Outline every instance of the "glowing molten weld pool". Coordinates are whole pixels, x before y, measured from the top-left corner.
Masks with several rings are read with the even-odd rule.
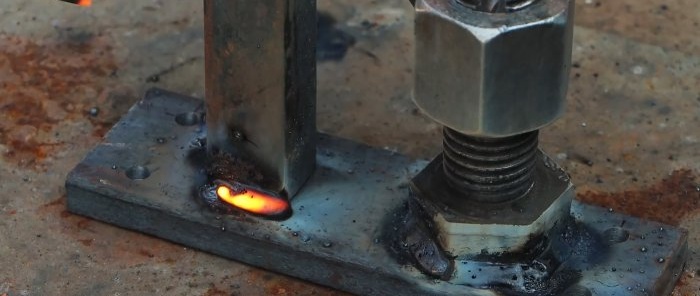
[[[82,6],[91,6],[92,2],[92,0],[62,0],[62,1],[71,3],[76,4]]]
[[[219,184],[216,193],[219,199],[232,206],[257,215],[268,216],[278,216],[287,214],[290,210],[290,205],[288,201],[253,189],[248,188],[239,190],[234,190],[230,187],[224,184]]]

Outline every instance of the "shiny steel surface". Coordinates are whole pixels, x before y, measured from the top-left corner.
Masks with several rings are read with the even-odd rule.
[[[488,13],[474,10],[455,1],[431,0],[416,1],[416,74],[414,99],[420,110],[439,123],[464,134],[477,136],[500,137],[514,135],[539,129],[551,123],[563,114],[571,64],[571,47],[573,35],[573,0],[541,0],[521,9],[507,13]]]
[[[555,225],[559,225],[568,218],[575,191],[568,175],[550,158],[537,149],[534,160],[535,167],[533,174],[534,184],[527,194],[517,199],[498,202],[480,200],[450,186],[446,176],[441,155],[431,162],[412,180],[413,198],[426,214],[426,219],[433,224],[442,247],[454,256],[466,257],[475,256],[484,251],[494,254],[513,253],[527,248],[534,238],[539,239],[550,235]]]
[[[293,196],[312,173],[314,166],[316,121],[316,56],[316,1],[302,0],[262,0],[258,1],[236,0],[206,0],[205,7],[206,106],[209,135],[207,144],[210,153],[227,153],[241,157],[256,164],[263,175],[263,185],[266,189]]]
[[[462,134],[445,127],[443,145],[444,150],[443,158],[444,175],[448,184],[464,194],[464,198],[472,200],[490,203],[498,203],[516,199],[526,194],[533,186],[533,173],[538,152],[538,132],[536,131],[510,137],[498,138],[487,138],[473,137]]]
[[[539,0],[455,0],[462,4],[466,5],[471,8],[479,11],[495,13],[500,12],[511,12],[524,8]]]

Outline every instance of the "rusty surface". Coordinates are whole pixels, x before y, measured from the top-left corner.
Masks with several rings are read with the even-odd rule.
[[[680,170],[674,172],[662,181],[647,188],[626,190],[621,192],[603,192],[587,191],[579,194],[578,199],[585,202],[609,208],[626,214],[672,225],[678,226],[686,216],[700,210],[700,181],[691,170]]]
[[[700,49],[700,41],[694,32],[700,25],[697,15],[697,11],[693,6],[697,3],[691,0],[655,1],[612,1],[595,0],[591,1],[577,1],[577,20],[580,25],[594,28],[603,31],[612,32],[645,43],[653,44],[695,55]]]
[[[203,97],[203,51],[200,1],[183,0],[161,1],[103,1],[86,10],[54,1],[6,0],[0,10],[0,213],[0,295],[143,295],[152,294],[193,295],[342,295],[336,292],[252,268],[66,213],[62,187],[66,174],[148,87],[157,86],[197,97]],[[694,0],[655,1],[651,0],[588,1],[578,0],[572,78],[566,117],[542,132],[542,146],[571,174],[580,191],[612,200],[621,210],[627,207],[615,199],[655,191],[687,205],[691,197],[671,188],[665,193],[664,179],[680,181],[700,173],[700,61],[697,31],[700,16]],[[413,43],[410,5],[402,0],[378,1],[365,0],[351,1],[319,1],[319,8],[335,19],[331,24],[344,35],[341,58],[319,64],[319,128],[327,132],[428,159],[440,152],[440,127],[423,117],[411,103]],[[700,289],[698,253],[700,249],[700,214],[690,212],[682,218],[675,213],[655,214],[657,218],[674,220],[690,231],[691,262],[675,295],[697,295]],[[659,213],[681,208],[664,202]],[[97,117],[88,115],[92,107],[100,108]]]
[[[40,168],[46,159],[57,153],[64,144],[56,127],[66,123],[88,118],[91,108],[99,107],[107,109],[110,92],[108,80],[115,74],[117,69],[108,39],[86,34],[84,35],[47,40],[42,45],[24,37],[8,35],[0,36],[0,69],[2,69],[2,81],[0,85],[0,111],[3,115],[3,119],[0,123],[0,141],[7,149],[3,156],[20,166]],[[103,117],[87,119],[94,125],[93,134],[100,138],[111,127],[114,118]]]

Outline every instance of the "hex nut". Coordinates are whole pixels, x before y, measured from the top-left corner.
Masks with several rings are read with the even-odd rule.
[[[535,169],[535,185],[527,195],[515,201],[499,204],[492,204],[472,202],[459,193],[454,191],[445,184],[444,176],[440,175],[442,171],[442,165],[440,157],[429,164],[427,168],[414,178],[412,183],[413,199],[432,220],[432,227],[436,230],[439,241],[444,250],[454,256],[466,258],[479,255],[485,252],[490,254],[517,253],[527,246],[530,240],[542,235],[547,236],[556,223],[570,217],[571,203],[575,194],[574,187],[566,173],[550,158],[540,152]]]
[[[540,0],[522,9],[508,13],[486,13],[473,10],[454,0],[417,0],[415,4],[416,10],[415,30],[416,34],[416,75],[414,101],[424,113],[439,123],[465,134],[498,137],[518,134],[538,129],[557,119],[564,110],[571,60],[574,0]]]

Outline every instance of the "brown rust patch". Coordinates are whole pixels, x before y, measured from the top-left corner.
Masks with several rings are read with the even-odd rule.
[[[228,293],[225,291],[218,288],[214,285],[212,284],[208,290],[202,295],[205,296],[224,296],[235,295],[232,293]]]
[[[685,272],[680,278],[678,283],[676,287],[670,296],[697,296],[700,289],[700,282],[694,279],[697,277],[698,272]]]
[[[64,122],[86,117],[89,110],[95,102],[98,95],[105,87],[109,78],[116,70],[116,65],[111,48],[105,37],[90,37],[79,42],[66,40],[52,40],[40,45],[23,37],[0,35],[0,122],[0,144],[5,145],[4,157],[11,160],[24,167],[36,167],[64,144],[55,139],[55,126]]]
[[[152,258],[156,256],[151,252],[145,249],[140,249],[138,253],[143,256],[145,257]]]
[[[173,264],[177,262],[175,259],[171,258],[169,258],[169,257],[165,259],[161,262],[168,264]]]
[[[63,206],[65,207],[66,200],[66,196],[63,196],[59,198],[48,203],[42,205],[41,208],[46,208],[58,206]]]
[[[91,246],[93,242],[93,240],[91,239],[79,239],[78,241],[83,245],[87,247]]]
[[[311,291],[315,291],[321,295],[337,296],[346,295],[345,293],[327,288],[316,286],[312,284],[290,279],[285,277],[277,276],[264,283],[265,295],[277,295],[275,296],[297,295]]]
[[[630,190],[612,193],[589,191],[579,194],[577,198],[583,202],[610,208],[616,211],[635,216],[672,225],[677,225],[688,215],[700,209],[700,193],[698,179],[691,170],[679,170],[673,172],[669,177],[650,187],[638,190]]]
[[[62,210],[64,211],[61,211],[60,216],[62,218],[66,218],[71,216],[74,214],[72,214],[66,210]]]
[[[76,228],[84,231],[95,232],[90,227],[93,220],[83,217],[72,214],[66,210],[66,197],[64,194],[63,196],[45,204],[41,205],[38,210],[39,214],[43,214],[56,213],[58,217],[65,220],[69,220],[73,222],[72,228]]]
[[[279,296],[290,295],[298,295],[300,294],[337,296],[348,295],[348,294],[328,288],[319,286],[298,280],[257,269],[251,269],[247,274],[246,282],[249,284],[259,286],[264,289],[264,295],[275,295]]]

